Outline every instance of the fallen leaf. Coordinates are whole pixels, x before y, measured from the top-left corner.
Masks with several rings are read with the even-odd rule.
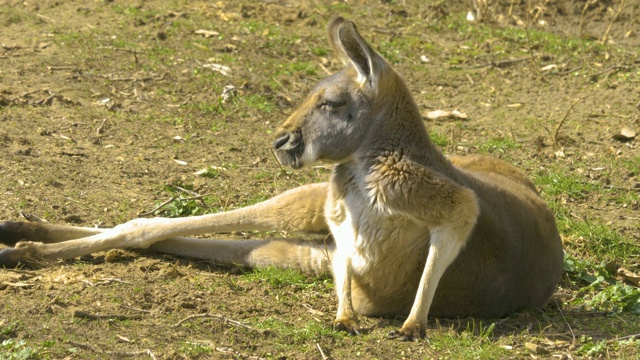
[[[559,66],[555,64],[551,64],[546,66],[545,66],[541,68],[540,69],[541,72],[545,72],[556,68]]]
[[[468,21],[475,21],[475,17],[473,13],[474,12],[469,11],[467,14],[466,19]]]
[[[637,287],[640,287],[640,275],[636,274],[625,268],[620,268],[618,269],[617,274],[623,278],[627,282],[631,283]]]
[[[637,135],[635,131],[626,125],[621,128],[620,133],[613,135],[613,138],[620,141],[626,141],[633,140]]]
[[[203,64],[202,67],[211,69],[212,70],[220,73],[225,76],[229,76],[231,73],[231,69],[228,67],[223,65],[211,63],[207,64]]]
[[[220,33],[216,31],[200,29],[194,32],[195,34],[204,36],[206,38],[218,36]]]
[[[303,304],[303,307],[305,307],[309,313],[310,313],[316,316],[324,316],[325,314],[324,312],[314,309],[308,304]]]
[[[199,176],[200,176],[206,173],[211,170],[215,170],[221,172],[223,172],[227,170],[226,168],[218,166],[209,166],[208,168],[204,168],[197,171],[193,173],[194,175]]]
[[[537,344],[526,342],[524,345],[530,352],[534,354],[541,355],[548,354],[549,352],[548,350],[541,346]]]
[[[122,341],[127,342],[131,342],[131,341],[128,337],[124,336],[123,336],[116,334],[117,337]]]
[[[450,111],[440,110],[436,110],[428,113],[427,116],[430,119],[436,119],[446,117],[451,117],[465,119],[467,118],[467,115],[457,110]]]

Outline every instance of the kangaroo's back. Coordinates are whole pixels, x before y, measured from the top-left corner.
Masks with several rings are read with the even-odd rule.
[[[480,210],[479,218],[466,246],[445,273],[435,296],[432,313],[442,316],[459,316],[463,314],[478,316],[499,316],[526,308],[543,306],[552,294],[561,277],[563,252],[554,216],[536,190],[532,182],[515,167],[490,156],[473,155],[462,157],[451,157],[452,162],[461,168],[466,176],[463,181],[478,194]],[[463,299],[474,297],[472,303]]]
[[[515,167],[493,157],[477,155],[448,157],[455,167],[450,175],[457,183],[473,190],[478,199],[479,213],[477,221],[465,246],[444,273],[435,293],[430,311],[431,316],[446,317],[472,316],[481,317],[498,317],[519,310],[544,306],[553,292],[562,274],[562,246],[553,214],[539,195],[531,181]],[[354,305],[360,312],[379,315],[409,314],[414,296],[418,288],[421,271],[426,261],[429,250],[428,246],[414,248],[411,253],[399,252],[393,260],[404,265],[408,270],[403,277],[371,279],[371,283],[355,287]],[[397,285],[404,290],[395,293],[385,293],[385,297],[370,293],[375,283],[382,288]],[[429,240],[430,232],[426,230],[422,235],[426,244]]]

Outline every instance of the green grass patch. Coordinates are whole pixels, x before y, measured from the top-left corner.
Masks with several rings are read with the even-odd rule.
[[[19,6],[4,6],[0,8],[0,25],[5,26],[9,26],[15,24],[19,24],[28,19],[33,18],[30,14]]]
[[[344,333],[333,330],[331,326],[313,321],[310,321],[302,325],[298,324],[291,324],[278,319],[271,318],[267,319],[261,319],[254,323],[254,326],[259,329],[265,329],[273,332],[278,333],[279,337],[283,337],[288,339],[287,343],[299,343],[303,344],[310,343],[315,343],[328,338],[333,342],[337,342],[339,343],[343,341]]]
[[[577,307],[585,307],[589,309],[614,313],[619,313],[626,312],[640,316],[640,289],[629,285],[616,279],[615,275],[616,267],[611,265],[612,263],[603,262],[599,264],[577,258],[568,253],[564,257],[564,270],[572,286],[577,289],[576,294],[570,304]]]
[[[446,17],[446,25],[449,29],[457,31],[460,36],[465,39],[465,44],[473,49],[490,40],[494,40],[493,50],[506,55],[520,49],[526,49],[530,46],[532,50],[564,57],[568,55],[578,58],[578,55],[587,54],[591,56],[605,55],[607,47],[598,41],[574,37],[569,37],[533,28],[526,29],[521,27],[501,27],[466,21],[466,14],[459,13]],[[501,41],[495,42],[496,39]]]
[[[432,131],[433,132],[429,132],[429,136],[431,141],[437,146],[442,149],[446,148],[449,144],[449,140],[447,136],[442,134],[441,133]]]
[[[153,214],[157,216],[173,218],[180,217],[195,216],[218,212],[222,209],[217,206],[220,202],[220,199],[213,195],[198,196],[192,191],[193,187],[187,184],[170,184],[164,186],[163,190],[171,196],[168,200],[157,204],[157,209]]]
[[[27,345],[25,340],[6,339],[0,343],[0,360],[24,360],[31,359],[35,357],[37,351]]]
[[[185,341],[180,344],[178,348],[178,351],[189,358],[197,358],[210,355],[213,353],[213,349],[211,345],[206,343]]]
[[[477,147],[478,151],[482,153],[505,153],[509,150],[515,149],[521,146],[511,138],[502,137],[500,138],[494,138],[490,140],[480,144]]]
[[[298,271],[290,269],[285,269],[273,267],[264,267],[262,268],[257,268],[244,274],[243,276],[247,281],[254,282],[260,282],[268,284],[274,289],[291,288],[299,290],[313,288],[320,286],[324,286],[331,283],[330,278],[325,278],[309,277],[302,274]]]
[[[540,187],[541,192],[549,197],[555,197],[563,195],[572,199],[585,199],[588,195],[600,190],[600,186],[586,181],[579,177],[570,173],[553,172],[549,173],[541,174],[535,177],[534,182]]]
[[[553,172],[536,176],[534,181],[539,187],[543,196],[548,200],[550,208],[554,211],[560,233],[565,237],[565,246],[590,258],[612,261],[627,262],[640,260],[640,247],[607,225],[602,223],[596,219],[578,218],[569,213],[562,201],[586,201],[591,198],[600,195],[605,194],[614,201],[617,197],[611,197],[608,191],[599,184],[586,181],[579,177],[570,173]]]
[[[464,331],[459,332],[442,330],[435,333],[430,333],[430,338],[431,348],[437,352],[439,358],[464,359],[498,359],[513,356],[506,348],[497,345],[493,339],[494,323],[486,324],[480,321],[472,320]]]
[[[609,261],[628,262],[640,259],[640,247],[624,237],[608,226],[594,221],[574,219],[562,215],[558,217],[558,226],[561,233],[570,238],[571,244],[566,244],[576,250],[585,253],[591,258]]]

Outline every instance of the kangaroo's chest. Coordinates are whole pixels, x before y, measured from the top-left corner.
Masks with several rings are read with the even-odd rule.
[[[335,239],[337,250],[349,258],[354,272],[361,273],[376,269],[382,270],[390,266],[397,267],[413,254],[428,245],[428,230],[423,229],[410,219],[398,214],[391,214],[383,208],[376,206],[362,189],[355,180],[347,183],[340,189],[333,188],[325,208],[325,213],[328,224]]]

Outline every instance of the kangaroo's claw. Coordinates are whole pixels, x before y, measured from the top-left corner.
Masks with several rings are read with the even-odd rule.
[[[338,331],[344,331],[353,336],[357,335],[361,335],[361,330],[356,320],[352,319],[345,318],[341,319],[336,319],[333,323],[334,329]]]
[[[387,334],[390,339],[397,339],[401,341],[417,341],[425,337],[425,332],[421,325],[417,323],[409,325],[405,325],[401,329],[392,331]]]

